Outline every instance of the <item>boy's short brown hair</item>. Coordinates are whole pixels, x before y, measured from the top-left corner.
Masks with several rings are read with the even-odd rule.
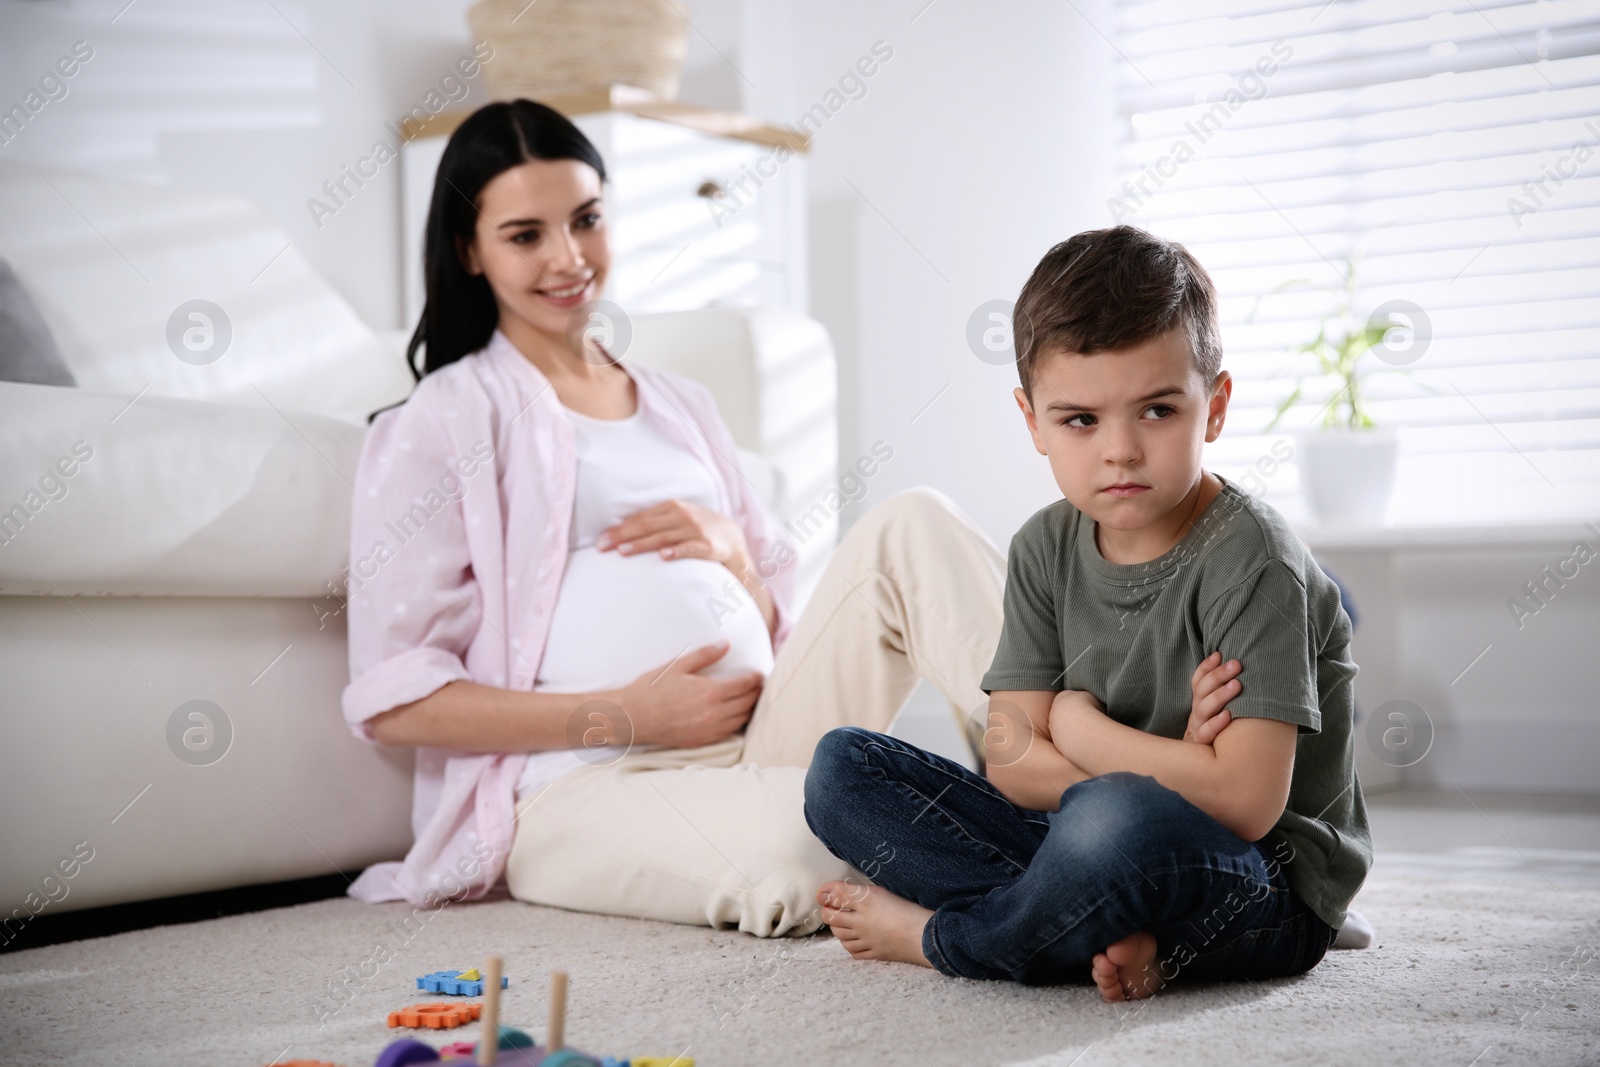
[[[1198,371],[1207,387],[1214,383],[1221,366],[1222,350],[1214,284],[1198,261],[1181,245],[1130,225],[1082,232],[1054,246],[1040,261],[1020,293],[1013,315],[1013,332],[1022,387],[1031,402],[1031,384],[1040,355],[1051,350],[1085,354],[1134,346],[1179,326],[1185,329]]]

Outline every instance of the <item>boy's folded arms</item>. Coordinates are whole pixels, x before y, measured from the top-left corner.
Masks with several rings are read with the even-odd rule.
[[[986,769],[990,781],[1015,804],[1035,810],[1056,811],[1065,788],[1086,778],[1121,770],[1150,776],[1181,795],[1245,841],[1258,841],[1279,821],[1287,801],[1298,729],[1293,723],[1259,718],[1235,722],[1225,704],[1241,693],[1240,663],[1214,652],[1198,665],[1191,679],[1191,713],[1182,740],[1157,736],[1123,725],[1106,716],[1099,700],[1086,690],[996,692],[990,701]]]
[[[1050,714],[1051,739],[1063,756],[1092,777],[1123,770],[1152,777],[1190,802],[1248,843],[1261,839],[1274,827],[1286,808],[1299,729],[1294,723],[1261,717],[1232,721],[1210,744],[1158,736],[1118,723],[1105,714],[1098,700],[1089,692],[1070,690],[1055,695]]]
[[[992,693],[988,706],[988,725],[984,735],[984,773],[991,783],[1012,803],[1031,810],[1051,812],[1058,810],[1063,792],[1072,785],[1091,776],[1074,764],[1052,743],[1049,723],[1053,700],[1058,694],[1053,691],[998,691]]]

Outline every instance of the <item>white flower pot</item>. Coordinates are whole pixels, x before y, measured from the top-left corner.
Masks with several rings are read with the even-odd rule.
[[[1398,436],[1392,429],[1337,430],[1306,431],[1297,436],[1298,460],[1304,495],[1311,513],[1321,525],[1367,525],[1383,523],[1392,492],[1398,452]]]

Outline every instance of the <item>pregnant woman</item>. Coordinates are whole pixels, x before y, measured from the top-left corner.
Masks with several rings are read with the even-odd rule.
[[[704,385],[620,360],[574,324],[603,292],[611,262],[601,157],[578,129],[551,108],[524,100],[483,107],[452,135],[440,164],[426,233],[426,307],[410,348],[420,385],[405,403],[376,417],[361,457],[354,498],[349,615],[352,680],[342,702],[350,728],[368,741],[417,747],[413,847],[403,862],[370,867],[349,891],[360,900],[426,903],[484,895],[503,882],[515,898],[565,908],[741,929],[760,936],[807,933],[821,924],[817,887],[852,872],[811,834],[802,814],[804,773],[820,736],[839,725],[886,730],[922,676],[937,684],[965,724],[984,721],[980,679],[999,641],[1004,555],[942,495],[924,488],[902,492],[873,507],[842,539],[803,615],[793,611],[793,549],[737,468],[735,444]],[[737,611],[725,612],[730,580],[745,587]],[[851,857],[869,875],[887,856]]]

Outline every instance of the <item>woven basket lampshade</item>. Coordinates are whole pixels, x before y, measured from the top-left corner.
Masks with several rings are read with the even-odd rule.
[[[475,38],[491,44],[495,55],[484,66],[488,87],[496,99],[540,98],[604,88],[617,83],[643,88],[666,100],[676,99],[686,48],[687,19],[678,0],[500,0],[479,0],[467,13]]]

